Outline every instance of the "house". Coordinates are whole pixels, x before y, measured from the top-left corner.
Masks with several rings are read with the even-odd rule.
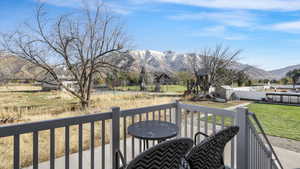
[[[234,91],[232,87],[228,86],[218,86],[214,88],[213,93],[217,98],[220,98],[226,100],[226,101],[231,100],[232,100],[233,95]]]
[[[42,82],[41,84],[43,92],[44,91],[57,90],[66,91],[66,90],[63,86],[67,86],[66,87],[74,91],[78,90],[78,86],[77,82],[71,79],[59,79],[61,80],[63,85],[62,87],[62,85],[61,85],[54,81],[50,82]]]
[[[57,77],[61,83],[61,84],[58,83],[49,72],[47,72],[43,74],[41,73],[38,78],[41,83],[42,89],[44,91],[57,90],[66,91],[66,89],[62,86],[64,86],[74,91],[78,91],[78,85],[71,73],[68,71],[66,67],[58,67],[54,69],[55,73],[56,71]]]
[[[175,81],[169,73],[159,72],[155,72],[154,75],[154,80],[153,78],[154,83],[167,84],[171,84],[175,82],[173,81]]]

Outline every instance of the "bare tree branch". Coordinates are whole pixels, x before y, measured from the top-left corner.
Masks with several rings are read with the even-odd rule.
[[[227,73],[226,75],[225,70],[229,69],[232,65],[238,58],[237,58],[241,52],[241,50],[237,50],[233,51],[228,47],[224,48],[222,45],[218,45],[214,48],[208,48],[204,49],[198,54],[190,54],[189,57],[189,61],[192,72],[193,72],[196,79],[196,86],[200,86],[200,87],[204,93],[208,92],[210,87],[213,86],[218,86],[224,84],[226,78],[228,78]]]
[[[89,105],[92,85],[94,78],[98,74],[103,74],[102,72],[122,70],[126,64],[132,62],[128,55],[124,53],[128,43],[128,39],[122,25],[117,17],[113,16],[111,12],[106,9],[104,5],[100,5],[92,9],[86,6],[79,13],[60,16],[52,22],[47,19],[44,5],[37,6],[35,17],[36,24],[27,24],[27,31],[17,31],[13,34],[3,35],[1,43],[4,50],[22,58],[42,69],[46,77],[39,79],[45,82],[57,84],[61,86],[76,97],[80,99],[82,106],[85,107]],[[78,90],[74,91],[63,84],[61,71],[70,79],[75,81],[78,86]]]

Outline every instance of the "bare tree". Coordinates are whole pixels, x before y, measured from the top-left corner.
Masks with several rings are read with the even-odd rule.
[[[239,87],[248,83],[246,82],[249,82],[250,78],[248,74],[246,73],[253,67],[246,65],[245,67],[241,69],[237,69],[236,67],[236,69],[232,68],[231,69],[227,69],[226,72],[227,76],[226,74],[225,84],[232,85],[236,82]]]
[[[2,36],[2,44],[4,50],[22,58],[41,68],[44,76],[49,75],[52,81],[61,86],[67,91],[79,99],[83,108],[88,107],[91,99],[91,89],[93,81],[96,75],[98,76],[110,71],[117,71],[128,63],[128,55],[122,55],[128,43],[128,39],[120,22],[119,18],[114,16],[106,9],[104,5],[99,5],[95,8],[84,7],[77,13],[62,15],[53,20],[47,18],[43,4],[37,8],[35,15],[35,23],[31,24],[26,24],[26,29],[22,27],[22,31],[17,31],[12,34],[7,34]],[[63,84],[59,73],[61,70],[74,80],[79,87],[76,91]],[[50,82],[49,79],[41,79],[46,82]]]
[[[225,48],[221,45],[218,45],[214,48],[210,48],[204,49],[201,53],[197,54],[193,54],[189,55],[189,63],[192,71],[196,79],[196,87],[199,86],[204,93],[204,94],[208,94],[210,86],[219,86],[223,84],[225,84],[224,83],[228,77],[228,71],[241,52],[241,50],[236,50],[232,51],[229,47]]]
[[[147,90],[146,83],[147,79],[146,81],[147,77],[146,68],[145,66],[141,66],[141,71],[139,77],[140,92],[141,91],[146,91]]]
[[[163,72],[155,72],[154,75],[154,79],[155,87],[154,91],[157,92],[161,92],[161,81],[165,75]]]
[[[233,80],[236,81],[239,87],[246,83],[248,80],[248,83],[250,79],[249,77],[246,73],[246,72],[242,70],[240,71],[236,71],[233,75]]]

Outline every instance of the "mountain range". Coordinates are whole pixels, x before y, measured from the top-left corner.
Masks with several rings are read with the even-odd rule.
[[[190,68],[189,65],[188,56],[192,53],[176,53],[172,51],[167,51],[163,52],[151,50],[134,50],[129,53],[134,60],[132,70],[136,70],[140,69],[141,64],[145,66],[147,71],[156,71],[171,72],[169,73],[188,70]],[[0,79],[30,79],[34,77],[39,71],[40,69],[16,56],[11,55],[6,53],[0,53]],[[245,69],[247,73],[251,79],[279,79],[283,78],[288,71],[295,69],[300,69],[300,64],[270,71],[268,71],[249,65],[235,62],[232,67],[234,69],[241,70]]]
[[[183,71],[187,70],[191,67],[189,67],[188,55],[192,54],[194,53],[182,53],[184,54],[177,53],[170,51],[163,52],[151,50],[134,50],[136,51],[131,51],[130,54],[134,58],[136,63],[135,65],[143,65],[150,71],[162,71],[166,72]],[[286,68],[269,71],[264,70],[247,64],[243,64],[238,62],[235,62],[232,66],[233,69],[240,70],[246,70],[246,72],[252,80],[253,79],[279,79],[283,78],[288,71],[294,69],[298,65],[294,66],[291,66]],[[300,63],[298,66],[300,68]]]

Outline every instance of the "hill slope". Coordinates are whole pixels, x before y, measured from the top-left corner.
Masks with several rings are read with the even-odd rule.
[[[300,69],[300,64],[296,65],[294,65],[285,67],[283,68],[277,69],[270,71],[268,71],[274,75],[276,79],[280,79],[286,76],[287,72],[288,72],[295,69]]]
[[[35,77],[39,71],[40,69],[37,67],[18,57],[13,55],[2,53],[0,55],[0,78],[1,80],[6,79],[31,79]]]

